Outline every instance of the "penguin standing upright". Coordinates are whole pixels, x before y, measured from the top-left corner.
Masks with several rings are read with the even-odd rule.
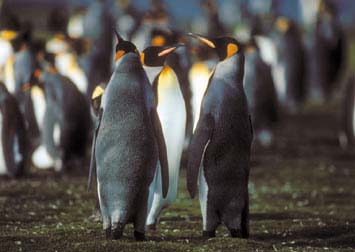
[[[259,49],[256,44],[254,39],[253,39],[247,43],[244,48],[245,56],[245,63],[244,86],[247,98],[252,119],[253,126],[255,133],[255,139],[263,146],[269,146],[273,140],[273,136],[272,129],[278,121],[278,101],[270,66],[265,63],[261,58]]]
[[[282,66],[281,70],[278,74],[284,75],[282,77],[277,75],[277,79],[281,77],[284,82],[285,87],[283,91],[284,95],[280,97],[280,103],[287,112],[296,112],[301,108],[306,96],[306,84],[305,80],[306,72],[306,67],[305,52],[301,34],[295,22],[284,17],[278,17],[275,22],[276,32],[274,35],[276,42],[276,46],[278,50],[278,63]]]
[[[346,86],[343,100],[343,104],[341,114],[341,122],[342,122],[340,131],[339,136],[339,140],[341,147],[346,148],[351,146],[355,146],[355,74],[353,74],[348,78]]]
[[[139,54],[134,44],[124,40],[117,34],[118,43],[116,47],[115,62],[115,69],[102,97],[98,127],[94,136],[93,151],[90,170],[97,166],[97,172],[98,192],[103,223],[103,227],[106,231],[106,236],[110,238],[119,239],[122,235],[125,226],[129,221],[134,223],[134,235],[137,240],[145,240],[145,226],[147,214],[149,187],[153,180],[159,158],[161,166],[162,186],[163,197],[167,194],[169,183],[169,175],[165,142],[156,108],[154,94],[141,64]]]
[[[323,0],[320,4],[314,35],[312,50],[313,55],[312,59],[313,65],[313,78],[314,86],[312,90],[314,99],[327,100],[333,97],[333,92],[337,86],[342,67],[345,61],[345,40],[341,25],[337,16],[336,7],[329,1]]]
[[[83,67],[88,80],[87,97],[89,99],[95,87],[103,82],[107,82],[109,80],[112,69],[111,62],[112,64],[113,38],[114,19],[111,12],[111,5],[112,1],[104,0],[93,0],[89,7],[83,22],[83,29],[84,37],[90,41],[91,45],[91,49],[83,60],[87,66]]]
[[[162,194],[161,187],[162,183],[160,173],[160,167],[158,167],[154,180],[150,186],[150,191],[148,205],[148,209],[147,226],[152,229],[156,228],[162,209],[166,207],[175,201],[177,195],[179,171],[182,152],[184,147],[186,119],[186,113],[185,104],[178,78],[170,61],[175,59],[172,53],[177,47],[152,46],[147,48],[142,52],[141,57],[142,63],[148,67],[144,69],[149,73],[149,66],[154,67],[160,67],[161,70],[152,82],[158,103],[157,110],[161,123],[166,145],[169,169],[169,188],[167,196],[165,200]]]
[[[16,100],[8,91],[5,85],[0,81],[0,155],[0,175],[8,175],[14,177],[20,176],[29,171],[29,144],[24,120]]]
[[[31,78],[32,73],[35,71],[35,56],[31,49],[31,42],[32,44],[31,35],[32,29],[29,23],[23,26],[17,37],[13,40],[11,42],[15,52],[14,59],[13,70],[14,68],[15,91],[15,96],[19,104],[22,113],[25,119],[26,128],[28,132],[32,149],[36,148],[40,142],[40,134],[39,127],[36,120],[35,115],[33,104],[30,93],[28,92],[23,92],[24,87],[29,85]]]
[[[225,223],[232,237],[240,237],[247,238],[249,234],[249,199],[248,192],[249,166],[252,138],[253,138],[252,127],[246,98],[243,86],[244,64],[244,56],[242,47],[234,38],[224,37],[213,39],[191,34],[202,42],[215,49],[220,59],[211,78],[205,95],[202,102],[200,117],[188,150],[187,185],[191,197],[195,196],[196,189],[199,181],[199,194],[203,223],[203,237],[215,237],[215,231],[220,223]]]
[[[80,92],[72,81],[66,77],[59,74],[54,65],[54,57],[52,57],[50,62],[44,63],[44,71],[35,71],[35,77],[44,91],[46,107],[43,122],[43,131],[42,144],[34,153],[32,159],[34,164],[41,168],[46,168],[46,166],[54,166],[56,170],[66,169],[68,170],[77,164],[73,162],[84,162],[88,143],[91,120],[90,115],[89,106],[84,95]],[[45,159],[50,160],[44,163]]]

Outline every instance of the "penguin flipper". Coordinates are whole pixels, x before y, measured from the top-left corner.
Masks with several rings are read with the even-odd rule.
[[[151,122],[154,129],[154,131],[158,146],[160,164],[161,166],[162,188],[162,193],[164,198],[166,198],[168,192],[169,186],[169,169],[168,164],[167,151],[164,137],[161,124],[160,121],[157,111],[154,109],[152,109],[150,114],[152,122]]]
[[[199,170],[204,152],[209,141],[211,139],[214,128],[214,124],[215,124],[213,116],[210,113],[200,118],[188,149],[188,154],[187,177],[187,187],[191,198],[194,198],[196,192]]]
[[[96,164],[95,153],[96,147],[95,149],[96,143],[96,139],[101,122],[102,114],[102,108],[99,112],[98,117],[98,122],[94,132],[93,140],[92,144],[91,155],[89,171],[88,183],[87,187],[87,191],[90,191],[92,182],[93,172],[96,171]]]

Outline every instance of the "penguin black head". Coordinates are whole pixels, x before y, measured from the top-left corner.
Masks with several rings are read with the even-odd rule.
[[[231,37],[221,37],[210,39],[204,36],[191,33],[188,33],[188,35],[193,37],[197,39],[216,51],[220,61],[222,61],[229,58],[234,55],[241,53],[243,49],[242,45],[235,39]]]
[[[116,62],[124,55],[128,53],[135,53],[139,54],[139,53],[135,45],[129,41],[124,40],[118,33],[119,32],[115,31],[117,40],[117,43],[115,51],[115,62]]]
[[[163,66],[166,59],[169,54],[175,51],[178,46],[167,47],[159,46],[150,46],[143,50],[141,54],[141,61],[143,65],[154,67],[161,66]]]

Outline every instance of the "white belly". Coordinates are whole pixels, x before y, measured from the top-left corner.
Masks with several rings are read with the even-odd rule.
[[[203,221],[203,229],[206,230],[207,212],[207,205],[208,191],[208,187],[204,174],[203,167],[201,166],[200,168],[198,184],[199,190],[199,197],[200,207],[202,215]]]
[[[5,163],[3,148],[2,137],[2,127],[3,122],[2,118],[2,114],[0,112],[0,140],[1,138],[0,147],[0,175],[4,175],[7,174],[7,171]]]
[[[55,59],[55,63],[58,70],[61,74],[69,78],[77,87],[82,93],[86,94],[87,89],[88,85],[88,81],[86,76],[83,70],[78,65],[76,60],[76,56],[70,53],[60,53],[62,54],[57,55]]]
[[[39,87],[35,86],[31,89],[31,96],[33,104],[34,109],[34,113],[36,118],[37,123],[40,129],[41,132],[43,128],[43,123],[46,106],[46,103],[44,93]]]
[[[192,103],[193,113],[193,130],[195,130],[199,117],[200,113],[200,109],[202,100],[207,87],[211,72],[207,66],[205,64],[201,63],[195,63],[192,67],[189,73],[189,78],[191,85],[192,97],[191,105]]]
[[[48,169],[54,166],[54,161],[47,151],[44,145],[40,145],[34,152],[32,156],[32,161],[35,166],[40,169]]]

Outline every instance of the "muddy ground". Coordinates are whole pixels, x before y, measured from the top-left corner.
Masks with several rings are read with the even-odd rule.
[[[250,206],[251,212],[250,239],[246,240],[229,238],[224,227],[219,228],[216,238],[205,240],[201,238],[201,218],[198,201],[189,199],[185,186],[184,171],[182,171],[177,202],[163,212],[158,233],[147,233],[147,242],[135,242],[132,237],[132,226],[128,225],[125,230],[123,239],[118,241],[106,241],[100,222],[91,217],[95,208],[95,194],[86,192],[86,176],[58,176],[49,171],[34,171],[31,176],[18,180],[0,179],[0,251],[175,251],[351,251],[355,251],[355,150],[344,151],[339,147],[337,138],[339,105],[324,108],[309,105],[304,112],[284,119],[284,123],[277,131],[278,140],[273,147],[267,150],[255,147],[252,159],[250,182]]]

